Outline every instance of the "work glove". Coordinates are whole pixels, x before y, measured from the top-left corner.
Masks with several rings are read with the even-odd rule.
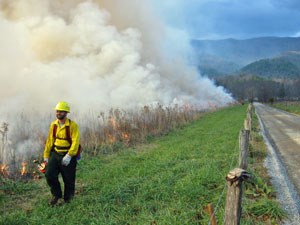
[[[70,155],[66,154],[63,158],[62,161],[62,165],[67,166],[68,166],[70,162],[72,157]]]
[[[48,163],[48,158],[44,158],[44,162]]]
[[[46,167],[48,162],[45,161],[40,164],[38,164],[38,168],[41,173],[45,173],[46,171]]]

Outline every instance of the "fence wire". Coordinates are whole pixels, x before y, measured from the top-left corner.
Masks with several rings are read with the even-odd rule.
[[[208,225],[211,225],[212,220],[216,214],[218,209],[223,196],[224,196],[225,190],[227,186],[227,182],[225,182],[225,184],[219,197],[215,207],[214,206],[214,211],[211,217],[210,218]],[[237,157],[236,152],[238,149],[239,151],[239,137],[238,140],[236,142],[231,160],[230,167],[228,168],[232,168],[233,164]],[[222,224],[224,224],[225,218],[225,212],[223,216],[223,220]]]

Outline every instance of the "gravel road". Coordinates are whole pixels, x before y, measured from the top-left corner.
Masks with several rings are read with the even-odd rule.
[[[265,105],[258,103],[254,103],[255,110],[260,122],[262,130],[262,134],[269,150],[267,159],[266,159],[265,164],[272,179],[272,182],[277,191],[277,197],[278,199],[289,215],[289,219],[283,224],[300,225],[300,144],[300,117]]]

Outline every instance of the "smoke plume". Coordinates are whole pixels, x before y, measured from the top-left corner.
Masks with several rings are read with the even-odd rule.
[[[211,105],[223,106],[233,101],[231,96],[220,87],[216,87],[209,79],[200,76],[195,69],[185,64],[185,55],[179,54],[183,52],[185,40],[180,40],[180,35],[173,36],[155,13],[149,2],[134,0],[123,1],[115,0],[106,1],[96,0],[71,0],[67,1],[57,0],[1,0],[0,5],[0,27],[1,31],[0,42],[0,80],[1,84],[0,93],[0,112],[1,120],[12,120],[18,113],[30,115],[35,119],[41,118],[43,114],[51,112],[57,102],[63,100],[70,103],[72,112],[84,113],[90,110],[103,111],[117,107],[127,109],[137,108],[148,104],[159,103],[163,105],[180,104],[193,104],[200,108],[207,108]],[[48,122],[44,127],[46,131],[50,118],[41,120]]]
[[[1,1],[0,25],[1,29],[1,59],[0,63],[1,81],[0,97],[1,105],[5,102],[6,109],[23,110],[49,110],[58,100],[66,100],[77,110],[84,110],[91,109],[96,110],[114,107],[130,107],[141,106],[155,102],[167,105],[174,102],[198,104],[203,107],[207,107],[207,103],[223,105],[233,100],[223,90],[214,86],[212,82],[199,76],[195,70],[185,65],[182,58],[172,55],[176,46],[165,47],[166,30],[151,11],[151,7],[144,2],[132,1],[123,2],[117,1],[80,1],[40,0],[18,1]]]

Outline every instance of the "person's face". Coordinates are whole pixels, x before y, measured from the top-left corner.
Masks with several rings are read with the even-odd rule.
[[[67,114],[67,112],[63,111],[56,110],[56,115],[57,119],[62,120],[66,118]]]

